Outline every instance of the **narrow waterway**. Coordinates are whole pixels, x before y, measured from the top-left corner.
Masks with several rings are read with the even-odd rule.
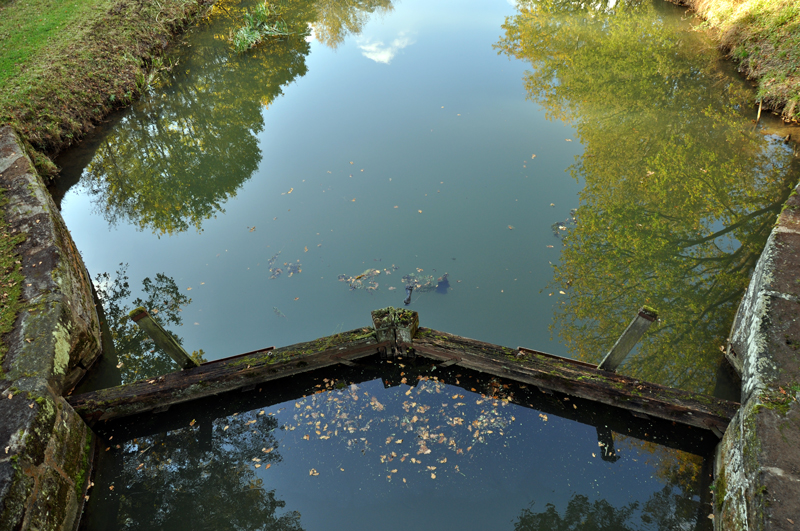
[[[238,55],[227,40],[253,2],[220,1],[209,20],[190,30],[166,58],[173,65],[142,99],[110,120],[82,146],[62,156],[63,178],[52,191],[89,269],[95,276],[113,346],[100,386],[171,372],[175,368],[127,318],[127,311],[142,304],[191,351],[212,360],[271,345],[286,345],[368,325],[371,309],[402,305],[407,284],[415,285],[410,304],[425,326],[508,346],[521,346],[598,362],[643,303],[658,309],[661,318],[620,371],[670,386],[733,397],[719,382],[723,345],[748,277],[782,204],[799,178],[797,158],[778,122],[768,115],[755,125],[754,95],[679,7],[657,0],[580,4],[557,0],[536,3],[366,0],[357,4],[296,0],[281,3],[282,17],[294,34]],[[151,419],[98,427],[102,443],[85,529],[401,529],[571,529],[579,522],[595,522],[597,529],[709,529],[709,451],[682,447],[666,439],[701,440],[665,426],[646,426],[625,414],[472,374],[406,361],[404,366],[361,367],[364,374],[330,372],[259,390],[254,399],[228,396]]]
[[[798,177],[796,159],[778,135],[766,134],[775,121],[753,126],[752,90],[735,76],[682,10],[659,0],[578,4],[556,0],[515,6],[501,0],[466,3],[375,0],[353,5],[304,0],[282,3],[283,18],[295,34],[238,55],[227,40],[251,2],[219,3],[208,22],[189,31],[167,59],[176,66],[138,102],[122,112],[80,148],[62,157],[63,177],[54,193],[90,272],[98,276],[125,381],[172,369],[124,317],[129,309],[143,302],[192,350],[211,360],[271,345],[285,345],[369,324],[369,310],[402,303],[408,282],[417,285],[410,306],[420,313],[422,325],[505,345],[518,345],[593,361],[601,358],[642,303],[657,308],[662,318],[622,371],[681,388],[713,392],[731,318],[776,214]]]

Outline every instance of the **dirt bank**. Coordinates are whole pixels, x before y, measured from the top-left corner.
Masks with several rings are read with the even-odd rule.
[[[714,33],[721,49],[738,64],[739,71],[756,84],[757,92],[754,104],[762,103],[765,110],[774,111],[788,121],[800,122],[800,4],[795,0],[668,0],[677,4],[689,7],[705,20],[705,26]]]

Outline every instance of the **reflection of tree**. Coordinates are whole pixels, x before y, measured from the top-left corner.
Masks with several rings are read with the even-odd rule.
[[[710,475],[710,470],[704,470],[703,465],[711,462],[695,455],[671,450],[655,443],[628,438],[618,435],[625,449],[626,456],[635,451],[640,457],[645,454],[648,463],[656,469],[654,476],[665,484],[660,490],[655,492],[644,503],[634,502],[617,509],[603,498],[590,502],[588,497],[578,494],[572,496],[562,516],[553,504],[548,503],[543,512],[535,513],[529,509],[524,509],[515,525],[515,531],[622,531],[638,529],[656,529],[660,531],[672,531],[678,529],[708,529],[712,527],[707,517],[710,507],[703,499],[697,500],[696,494],[703,488],[708,488],[708,482],[703,482],[700,476],[705,473]]]
[[[192,227],[201,230],[202,222],[223,211],[223,205],[256,170],[261,160],[256,134],[263,130],[262,106],[267,106],[281,94],[284,87],[307,72],[305,58],[311,49],[308,41],[309,25],[314,23],[320,39],[331,46],[340,43],[348,33],[358,33],[371,12],[391,10],[391,0],[366,0],[354,3],[304,0],[286,0],[280,4],[281,17],[292,33],[288,38],[272,39],[245,54],[235,53],[225,40],[230,31],[241,25],[242,15],[249,5],[235,5],[231,2],[219,2],[220,14],[214,21],[215,34],[208,33],[204,42],[199,35],[192,48],[183,51],[178,66],[153,93],[134,105],[101,144],[84,173],[82,184],[94,198],[95,206],[111,224],[124,221],[162,235],[184,231]]]
[[[222,211],[222,205],[257,168],[261,157],[255,135],[263,129],[262,105],[267,105],[282,93],[282,87],[306,72],[305,58],[310,48],[304,37],[310,20],[307,9],[292,10],[289,5],[285,19],[295,34],[286,39],[274,40],[248,54],[237,54],[224,42],[215,41],[198,44],[180,59],[180,66],[154,94],[133,106],[121,122],[104,141],[85,171],[83,183],[95,197],[95,203],[111,224],[123,220],[161,234],[183,231],[194,225],[199,231],[202,221]],[[233,27],[237,20],[219,18],[216,24]],[[303,7],[305,2],[289,2]]]
[[[344,2],[335,0],[319,0],[315,3],[317,15],[313,25],[316,37],[324,44],[332,48],[337,48],[349,34],[359,34],[371,15],[376,12],[383,14],[393,10],[392,0],[357,0]]]
[[[133,439],[105,456],[99,472],[110,475],[102,480],[115,487],[99,501],[112,513],[116,513],[115,529],[138,530],[217,530],[222,529],[249,530],[300,531],[300,514],[293,512],[278,513],[286,504],[275,497],[275,491],[266,491],[256,473],[281,460],[272,430],[278,427],[274,417],[252,413],[220,419],[211,424],[188,426],[182,429]]]
[[[671,487],[665,486],[644,503],[637,522],[634,515],[639,507],[639,503],[630,503],[618,509],[602,498],[591,503],[585,495],[573,494],[562,517],[553,504],[547,503],[544,511],[536,513],[529,509],[524,509],[514,527],[515,531],[630,531],[638,529],[656,529],[660,531],[673,531],[677,529],[705,529],[702,521],[696,528],[697,504],[689,497],[685,497],[680,493],[675,493]]]
[[[107,273],[98,274],[95,282],[98,296],[102,303],[118,360],[122,383],[160,375],[177,370],[174,362],[156,346],[150,337],[128,317],[128,311],[142,305],[165,327],[182,326],[182,318],[180,314],[183,307],[191,303],[191,299],[182,294],[172,278],[160,273],[152,281],[149,277],[141,281],[145,299],[138,297],[128,306],[127,302],[131,295],[126,269],[127,265],[121,265],[121,269],[117,271],[114,279]],[[192,353],[192,357],[198,361],[202,361],[203,350]],[[183,340],[174,333],[167,331],[181,344]]]
[[[628,531],[634,528],[627,525],[637,506],[636,502],[619,509],[614,507],[603,499],[592,502],[584,495],[576,494],[571,497],[563,517],[557,511],[553,504],[547,503],[545,511],[536,514],[529,509],[524,509],[514,527],[515,531]]]
[[[586,183],[577,214],[578,225],[566,238],[553,282],[569,293],[555,316],[555,328],[577,358],[596,361],[608,350],[642,302],[656,307],[663,319],[640,345],[638,354],[624,370],[649,380],[695,390],[710,390],[723,344],[735,309],[774,220],[797,177],[797,163],[782,145],[765,141],[739,113],[748,96],[740,86],[715,72],[715,55],[696,53],[704,44],[700,36],[682,29],[676,19],[662,16],[663,3],[644,1],[579,3],[556,0],[520,3],[518,15],[508,18],[498,48],[509,55],[530,62],[535,71],[526,73],[524,83],[530,99],[544,106],[550,117],[574,122],[586,152],[570,170],[575,178]]]

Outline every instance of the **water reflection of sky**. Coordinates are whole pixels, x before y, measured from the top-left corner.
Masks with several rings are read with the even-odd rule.
[[[415,294],[413,305],[422,314],[422,324],[503,343],[527,345],[566,354],[548,338],[553,299],[539,292],[550,279],[550,262],[557,260],[558,242],[549,227],[577,205],[575,193],[580,187],[563,172],[582,149],[565,124],[545,121],[535,106],[525,101],[520,81],[525,65],[498,56],[492,48],[504,17],[514,11],[506,2],[474,2],[472,6],[400,2],[391,13],[371,18],[361,35],[332,50],[313,40],[306,61],[308,72],[283,88],[283,94],[262,110],[264,127],[257,135],[260,162],[257,169],[211,219],[203,220],[201,234],[192,229],[159,238],[124,221],[110,228],[89,194],[74,188],[63,200],[63,213],[91,272],[114,271],[125,261],[134,290],[141,279],[165,271],[194,301],[182,311],[184,326],[177,330],[189,351],[202,348],[211,359],[266,346],[287,344],[365,325],[373,308],[402,304],[402,276],[420,269],[436,277],[450,272],[453,290],[445,296],[429,293]],[[394,277],[382,276],[377,293],[351,292],[335,278],[340,274],[357,275],[369,267],[389,268],[394,263],[400,268]],[[363,57],[359,39],[391,45],[402,33],[415,44],[404,47],[388,66]],[[281,250],[280,261],[302,261],[302,274],[268,280],[267,260]],[[198,32],[191,35],[193,54],[202,57],[206,46],[220,47]],[[487,304],[504,310],[486,314]],[[287,318],[277,318],[272,309],[276,306]],[[510,315],[524,315],[524,326]]]
[[[112,272],[125,262],[134,298],[143,279],[163,272],[190,299],[172,328],[190,351],[203,349],[210,360],[267,346],[289,344],[367,325],[370,311],[403,302],[405,274],[449,278],[449,292],[415,291],[411,304],[420,314],[421,325],[512,347],[517,345],[598,362],[643,303],[656,307],[663,318],[647,335],[624,371],[663,384],[711,392],[722,360],[720,352],[747,278],[785,196],[798,178],[790,148],[757,132],[742,111],[752,94],[742,81],[720,72],[717,55],[674,7],[662,1],[581,5],[553,0],[511,6],[501,0],[471,3],[369,0],[357,5],[298,0],[284,16],[301,37],[269,42],[245,54],[234,54],[224,39],[244,9],[233,2],[214,16],[211,28],[195,28],[174,55],[181,65],[113,125],[89,140],[64,178],[81,181],[64,196],[62,212],[91,273]],[[365,291],[337,280],[380,271]]]

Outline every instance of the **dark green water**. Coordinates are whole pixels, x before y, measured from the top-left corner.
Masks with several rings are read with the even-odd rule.
[[[447,290],[416,289],[410,307],[419,312],[421,325],[512,347],[521,346],[598,362],[643,303],[657,308],[661,318],[620,371],[664,384],[735,397],[718,384],[723,345],[748,277],[784,200],[798,180],[798,159],[769,115],[756,127],[753,95],[679,9],[660,0],[583,4],[550,0],[534,3],[418,1],[349,4],[293,0],[284,4],[284,18],[296,35],[239,56],[225,40],[248,5],[225,1],[168,56],[177,66],[144,96],[61,161],[65,174],[54,193],[102,298],[117,358],[109,357],[102,386],[175,370],[125,316],[134,306],[144,305],[191,350],[215,359],[271,345],[286,345],[368,325],[370,310],[402,303],[407,274],[430,289],[447,273]],[[228,396],[159,417],[99,428],[105,438],[85,525],[90,529],[407,529],[573,529],[708,529],[708,452],[660,441],[700,437],[636,424],[626,413],[602,410],[581,418],[568,401],[470,375],[415,368],[422,379],[387,387],[387,365],[360,374],[325,374],[285,392],[270,386],[252,400]],[[604,460],[597,440],[615,439],[620,459]],[[506,403],[483,397],[500,391],[527,398]]]

